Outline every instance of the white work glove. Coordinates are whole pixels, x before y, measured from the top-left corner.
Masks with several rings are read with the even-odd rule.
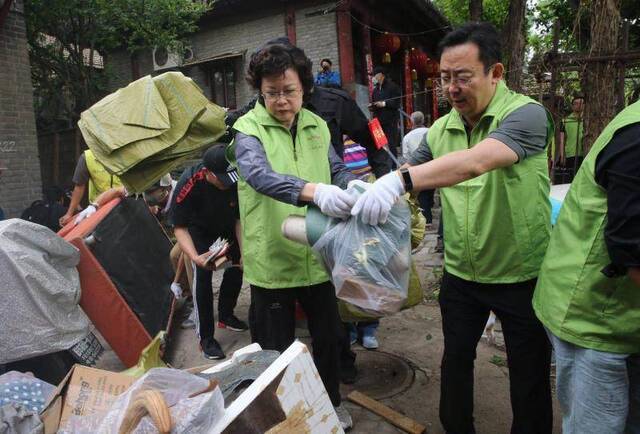
[[[360,214],[363,222],[372,225],[382,224],[386,222],[391,209],[399,197],[405,193],[403,183],[398,175],[398,173],[394,171],[383,176],[373,183],[371,187],[360,196],[351,210],[353,216]]]
[[[183,291],[179,282],[173,282],[170,288],[173,293],[175,298],[178,299],[183,296],[182,295]]]
[[[93,205],[89,205],[89,206],[79,213],[76,217],[74,223],[76,225],[80,223],[83,220],[89,217],[97,211],[97,208]]]
[[[323,184],[321,183],[316,185],[313,201],[319,207],[323,214],[333,217],[342,218],[348,217],[356,199],[344,190],[334,185]]]

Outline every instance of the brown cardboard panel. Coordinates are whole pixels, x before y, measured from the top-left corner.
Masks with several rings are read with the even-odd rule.
[[[75,365],[64,380],[60,384],[41,415],[45,425],[45,434],[57,432],[59,427],[65,423],[71,415],[87,415],[97,411],[103,411],[109,408],[118,395],[126,391],[135,380],[135,378],[122,374],[88,367],[81,365]]]

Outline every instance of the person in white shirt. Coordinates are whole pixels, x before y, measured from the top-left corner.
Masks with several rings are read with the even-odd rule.
[[[402,154],[404,162],[408,162],[410,159],[410,155],[418,148],[420,143],[424,140],[429,128],[424,126],[424,114],[420,111],[416,111],[411,114],[411,119],[413,127],[404,137],[402,141]],[[434,194],[435,190],[426,190],[418,193],[418,201],[427,224],[426,230],[432,230],[432,214],[431,210],[433,203]]]
[[[424,114],[420,111],[416,111],[411,114],[411,119],[413,127],[404,137],[402,141],[402,155],[405,161],[408,160],[410,154],[414,152],[418,147],[421,141],[428,131],[428,129],[424,125]]]

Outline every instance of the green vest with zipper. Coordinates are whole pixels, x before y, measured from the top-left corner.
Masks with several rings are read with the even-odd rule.
[[[440,189],[443,217],[445,253],[445,268],[449,273],[466,280],[482,283],[512,283],[526,281],[537,277],[548,242],[551,227],[550,218],[549,183],[546,152],[540,152],[508,167],[496,169],[451,187]],[[537,102],[525,96],[510,91],[501,80],[491,101],[475,127],[467,134],[462,116],[455,109],[435,122],[428,132],[428,143],[435,159],[449,153],[469,149],[486,138],[511,113],[524,105]],[[547,145],[553,134],[552,123],[548,115],[547,134]]]
[[[241,177],[238,183],[239,206],[242,229],[242,251],[244,271],[244,278],[251,284],[261,287],[273,289],[308,286],[328,281],[330,278],[310,248],[286,239],[282,234],[281,227],[285,218],[292,214],[306,215],[306,207],[299,207],[281,202],[256,191]],[[261,103],[256,103],[255,108],[237,120],[233,128],[246,135],[255,137],[262,143],[269,163],[275,172],[300,178],[309,182],[331,184],[331,173],[328,157],[331,140],[329,130],[325,121],[305,108],[298,113],[295,143],[290,131],[269,114]]]
[[[100,194],[114,187],[120,187],[122,184],[118,176],[109,173],[102,164],[98,162],[91,150],[84,150],[85,160],[90,177],[88,184],[88,198],[90,203],[93,203]]]
[[[595,168],[597,157],[611,140],[616,131],[630,124],[640,122],[640,102],[636,102],[621,112],[608,124],[595,142],[573,181],[562,208],[545,257],[533,299],[534,309],[541,322],[556,336],[563,340],[582,347],[608,352],[633,354],[640,352],[640,290],[627,275],[613,278],[606,277],[601,271],[611,262],[605,242],[604,233],[607,222],[607,192],[595,181]]]

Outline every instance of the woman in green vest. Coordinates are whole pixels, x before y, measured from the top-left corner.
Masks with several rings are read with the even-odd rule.
[[[394,202],[406,191],[419,191],[436,188],[440,189],[444,227],[445,265],[439,300],[441,309],[444,344],[441,373],[440,418],[446,432],[473,433],[473,390],[476,347],[492,310],[502,323],[508,360],[513,419],[511,433],[550,433],[552,428],[552,410],[549,375],[550,363],[550,344],[541,323],[534,314],[531,303],[536,281],[550,234],[550,206],[546,150],[553,131],[550,117],[541,105],[529,98],[509,90],[503,80],[504,67],[500,60],[500,36],[489,23],[469,23],[449,33],[440,43],[440,84],[454,110],[436,121],[409,160],[410,166],[381,177],[358,200],[351,213],[374,225],[385,220]]]
[[[251,284],[251,301],[250,326],[252,339],[264,348],[283,352],[295,339],[295,302],[299,302],[306,315],[312,340],[314,361],[343,427],[351,426],[351,418],[340,403],[339,384],[339,350],[344,331],[339,318],[335,291],[329,276],[310,248],[285,239],[280,230],[284,219],[292,214],[304,215],[308,204],[316,204],[325,214],[336,217],[348,217],[355,200],[341,188],[355,177],[347,169],[331,144],[330,132],[325,121],[301,105],[313,86],[312,64],[302,50],[290,45],[271,44],[252,55],[247,76],[249,82],[261,95],[254,108],[235,122],[236,135],[232,147],[240,176],[238,191],[242,231],[241,244],[245,279]]]
[[[542,265],[533,301],[535,312],[549,332],[555,350],[557,395],[563,414],[563,434],[611,434],[640,432],[640,102],[636,102],[618,114],[605,128],[591,148],[573,182],[562,207]]]

